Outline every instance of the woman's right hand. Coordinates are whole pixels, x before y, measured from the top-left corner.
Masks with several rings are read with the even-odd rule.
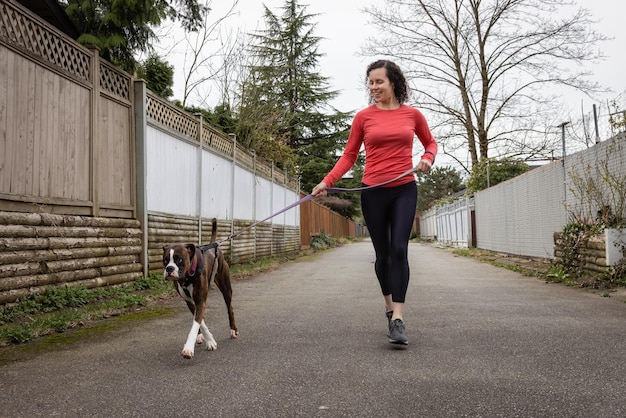
[[[326,183],[322,181],[318,185],[314,187],[311,193],[314,197],[321,196],[325,196],[327,195],[327,191],[326,191],[328,187]]]

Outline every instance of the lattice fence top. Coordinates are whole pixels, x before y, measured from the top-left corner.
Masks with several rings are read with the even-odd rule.
[[[279,171],[275,170],[274,173],[274,181],[275,181],[280,184],[282,184],[286,182],[285,174]]]
[[[91,73],[90,68],[91,58],[89,53],[76,46],[71,39],[67,39],[61,34],[56,32],[49,28],[42,22],[19,7],[10,3],[0,2],[0,37],[19,48],[27,51],[56,66],[70,74],[80,79],[91,82]]]
[[[233,152],[233,140],[229,137],[203,124],[203,145],[214,149],[227,156],[232,156]]]
[[[237,160],[241,165],[251,170],[255,170],[254,163],[254,157],[246,151],[240,152],[243,149],[240,147],[238,147]]]
[[[182,111],[159,100],[151,95],[147,95],[147,102],[146,106],[147,112],[147,117],[181,135],[193,140],[197,140],[198,136],[199,124],[198,120],[194,118]]]
[[[108,92],[109,93],[123,98],[130,102],[131,100],[130,93],[130,89],[132,78],[130,75],[116,68],[107,62],[101,61],[100,64],[100,88]]]
[[[292,177],[288,179],[288,180],[286,183],[287,186],[293,189],[297,189],[299,186],[299,182],[297,178]]]
[[[273,178],[272,177],[272,167],[264,164],[260,164],[258,165],[257,166],[257,172],[261,174],[269,179]]]

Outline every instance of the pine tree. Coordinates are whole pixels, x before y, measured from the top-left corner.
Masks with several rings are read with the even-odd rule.
[[[268,147],[275,150],[286,148],[291,151],[301,178],[302,190],[310,190],[334,164],[336,149],[341,149],[347,137],[348,113],[341,113],[328,104],[339,93],[329,89],[328,78],[321,75],[317,68],[321,53],[317,50],[321,38],[314,34],[315,24],[313,20],[316,15],[308,14],[305,6],[300,5],[296,0],[287,0],[281,8],[283,15],[277,16],[266,7],[264,13],[266,28],[252,35],[253,42],[249,50],[256,64],[249,66],[250,74],[242,89],[242,96],[240,117],[242,124],[251,123],[258,137],[253,146],[258,150],[260,141],[272,141],[278,146]],[[267,135],[263,139],[259,132],[263,132]],[[279,165],[285,162],[277,161]]]
[[[426,210],[432,206],[438,200],[450,197],[465,188],[463,180],[459,172],[450,167],[436,167],[428,173],[422,173],[418,174],[418,193],[417,210],[422,211]]]
[[[173,95],[173,85],[174,67],[155,54],[151,54],[146,60],[139,64],[137,71],[137,77],[145,80],[148,88],[154,93],[163,98],[167,99]]]

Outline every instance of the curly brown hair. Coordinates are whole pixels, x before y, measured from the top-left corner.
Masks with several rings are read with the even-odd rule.
[[[367,68],[365,81],[367,86],[370,72],[375,69],[381,68],[385,68],[387,76],[390,81],[394,86],[394,94],[399,103],[402,104],[408,100],[409,96],[409,88],[405,77],[399,66],[393,62],[388,60],[377,60],[369,65]],[[373,98],[370,96],[370,103],[374,102]]]

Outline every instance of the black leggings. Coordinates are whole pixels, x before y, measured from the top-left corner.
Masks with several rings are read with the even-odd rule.
[[[415,215],[417,200],[417,187],[415,181],[400,186],[385,188],[383,187],[362,192],[361,197],[362,212],[376,253],[375,271],[384,297],[391,294],[393,302],[404,303],[409,281],[408,248],[408,243]]]

